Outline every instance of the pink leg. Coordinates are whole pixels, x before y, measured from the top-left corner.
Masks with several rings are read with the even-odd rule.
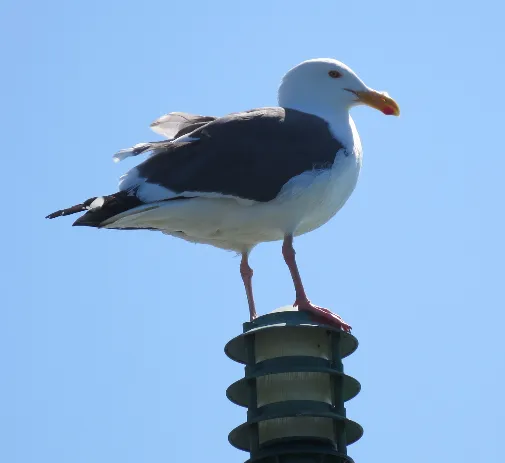
[[[295,288],[296,296],[296,300],[293,306],[297,306],[299,311],[306,311],[312,313],[316,319],[320,319],[322,321],[339,327],[346,331],[351,331],[351,326],[344,322],[341,317],[333,313],[329,310],[312,304],[306,295],[295,259],[295,251],[293,247],[293,235],[287,235],[284,240],[282,250],[283,255],[292,277]]]
[[[252,321],[257,318],[254,300],[252,287],[252,283],[253,269],[249,266],[248,261],[248,254],[243,252],[240,267],[240,271],[244,284],[248,302],[250,314],[250,320]]]

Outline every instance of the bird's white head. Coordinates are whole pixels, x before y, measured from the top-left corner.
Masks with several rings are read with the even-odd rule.
[[[376,91],[368,87],[364,83],[348,66],[334,59],[312,59],[301,63],[290,70],[284,77],[279,88],[278,101],[280,106],[308,112],[332,112],[340,109],[348,111],[353,106],[363,104],[379,110],[385,114],[398,116],[400,112],[398,104],[385,93]],[[313,107],[317,111],[310,111]]]

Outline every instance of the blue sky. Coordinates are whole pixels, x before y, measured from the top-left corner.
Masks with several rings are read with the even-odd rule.
[[[340,313],[353,327],[361,347],[344,365],[362,384],[362,393],[347,405],[349,417],[364,425],[365,437],[348,449],[356,462],[372,461],[388,451],[388,461],[419,463],[433,456],[441,461],[497,461],[505,410],[503,395],[505,369],[503,339],[504,222],[503,75],[503,5],[487,0],[476,2],[332,1],[179,2],[5,1],[0,6],[1,57],[3,182],[2,195],[2,305],[0,325],[0,396],[0,461],[12,463],[82,463],[196,461],[242,462],[248,456],[227,444],[227,433],[245,419],[245,411],[225,400],[225,388],[244,373],[222,353],[225,343],[239,332],[248,310],[238,270],[239,261],[232,254],[147,232],[119,232],[70,227],[72,220],[44,221],[45,214],[93,196],[115,192],[118,178],[133,162],[113,164],[110,156],[118,149],[157,138],[148,128],[150,121],[171,110],[216,115],[276,103],[276,88],[283,73],[303,59],[332,56],[351,66],[369,86],[389,92],[401,105],[402,117],[393,119],[364,107],[352,111],[364,144],[364,167],[356,191],[342,211],[328,225],[295,241],[309,298]],[[277,242],[258,246],[251,259],[258,310],[264,313],[293,301],[292,285]]]

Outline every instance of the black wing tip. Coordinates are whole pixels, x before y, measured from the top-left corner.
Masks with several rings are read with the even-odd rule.
[[[102,203],[98,206],[91,208],[91,205],[98,197],[91,198],[81,204],[76,205],[72,207],[54,212],[45,217],[49,219],[53,219],[58,217],[65,216],[81,212],[85,212],[71,225],[76,226],[84,226],[97,228],[101,228],[103,223],[114,216],[144,204],[143,202],[134,195],[126,191],[121,191],[111,195],[101,197]]]
[[[78,204],[69,208],[64,209],[56,211],[46,216],[46,219],[52,219],[77,213],[85,211],[88,209],[89,202],[93,200],[91,199],[82,204]]]
[[[88,216],[88,214],[84,214],[84,215],[80,217],[75,221],[73,222],[72,226],[82,226],[89,227],[100,228],[101,221],[93,220],[92,216]]]
[[[82,211],[82,209],[80,210],[75,210],[72,208],[68,209],[66,209],[57,211],[50,214],[45,217],[47,219],[53,219],[73,214]]]
[[[100,223],[95,220],[93,220],[87,215],[89,214],[85,214],[78,218],[71,226],[83,226],[100,228]],[[50,214],[45,217],[47,219],[53,219],[69,215],[71,214],[65,211],[67,210],[61,210]],[[76,212],[71,212],[74,213]]]

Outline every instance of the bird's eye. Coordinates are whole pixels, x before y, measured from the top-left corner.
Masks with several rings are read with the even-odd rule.
[[[342,77],[342,75],[339,71],[333,70],[332,70],[328,72],[328,75],[332,78],[338,78]]]

